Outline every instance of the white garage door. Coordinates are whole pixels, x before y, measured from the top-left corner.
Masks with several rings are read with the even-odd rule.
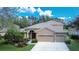
[[[64,42],[64,35],[56,35],[56,40],[54,41],[59,42]]]
[[[39,42],[54,42],[54,36],[52,35],[38,35],[37,38]]]

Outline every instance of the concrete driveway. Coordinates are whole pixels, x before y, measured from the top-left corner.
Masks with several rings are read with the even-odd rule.
[[[32,49],[31,51],[69,51],[69,50],[67,46],[64,42],[40,42],[36,43],[36,44]]]

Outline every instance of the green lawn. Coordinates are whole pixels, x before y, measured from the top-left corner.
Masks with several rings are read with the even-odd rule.
[[[71,43],[66,45],[68,46],[68,47],[70,51],[79,51],[79,41],[75,40],[69,38],[69,36],[66,36],[66,40],[71,40]]]
[[[79,51],[79,42],[78,42],[74,40],[72,40],[70,45],[67,46],[69,47],[70,51]]]
[[[32,45],[28,45],[24,47],[20,48],[14,46],[10,44],[3,44],[4,40],[0,40],[0,51],[29,51],[33,48],[34,44]]]

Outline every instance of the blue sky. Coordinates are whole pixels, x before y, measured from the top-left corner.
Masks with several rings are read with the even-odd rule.
[[[57,17],[61,19],[64,19],[66,21],[70,21],[71,20],[72,22],[72,18],[73,19],[77,16],[79,15],[79,7],[28,7],[30,8],[26,7],[22,7],[17,11],[19,11],[18,15],[21,16],[29,16],[33,15],[33,16],[46,15],[52,17]]]

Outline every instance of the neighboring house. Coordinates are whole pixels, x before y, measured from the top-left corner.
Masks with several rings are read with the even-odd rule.
[[[79,35],[79,30],[74,27],[75,28],[69,27],[68,32],[69,35]]]
[[[75,31],[70,31],[68,32],[70,36],[71,35],[78,35],[79,37],[79,30],[73,30]]]
[[[63,29],[63,23],[51,20],[52,21],[49,21],[37,24],[30,26],[26,28],[24,28],[25,30],[23,31],[28,33],[26,34],[29,35],[29,38],[34,39],[36,39],[41,42],[64,42],[64,38],[66,34],[66,33]]]

